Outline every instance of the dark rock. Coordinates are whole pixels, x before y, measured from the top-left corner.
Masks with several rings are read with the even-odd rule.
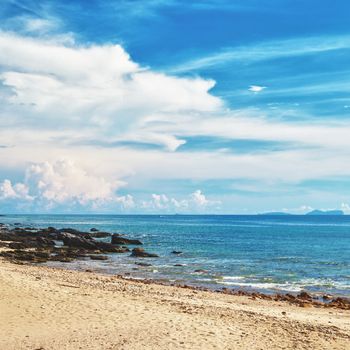
[[[172,254],[179,255],[183,253],[182,251],[175,251],[175,250],[171,252]]]
[[[304,300],[308,300],[310,301],[312,300],[312,296],[306,292],[304,291],[303,291],[297,295],[297,298]]]
[[[135,262],[136,265],[146,267],[152,266],[152,264],[140,262]]]
[[[8,246],[10,249],[19,250],[29,248],[28,245],[22,242],[12,242],[8,244]]]
[[[124,244],[129,245],[142,245],[142,242],[138,240],[132,239],[128,239],[117,234],[113,234],[112,237],[111,243],[113,244],[122,245]]]
[[[60,239],[63,240],[64,245],[68,246],[69,247],[75,247],[89,249],[98,249],[96,246],[95,242],[92,241],[84,237],[78,236],[74,234],[65,232],[61,232],[63,233],[60,233]]]
[[[91,255],[89,256],[91,260],[108,260],[108,256],[100,255]]]
[[[90,231],[93,232],[98,232],[99,230],[95,228],[91,228]]]
[[[111,236],[111,233],[107,232],[97,231],[93,231],[95,232],[90,232],[89,235],[90,237],[97,238],[105,238]]]
[[[55,245],[55,242],[54,241],[44,237],[38,237],[37,236],[36,241],[38,244],[38,246],[44,247],[53,246]]]
[[[124,253],[130,251],[128,250],[130,249],[117,246],[115,246],[109,243],[101,242],[94,242],[96,248],[104,252],[117,253]]]
[[[200,273],[204,274],[208,273],[208,271],[203,269],[197,269],[193,271],[196,273]]]
[[[57,231],[64,233],[68,233],[78,236],[88,236],[88,233],[83,231],[75,230],[77,229],[68,228],[64,228]]]
[[[131,256],[136,257],[159,257],[158,255],[146,252],[147,251],[143,251],[145,250],[141,248],[134,248],[132,251]]]

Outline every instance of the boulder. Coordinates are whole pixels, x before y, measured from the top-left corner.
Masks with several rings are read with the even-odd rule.
[[[78,236],[87,236],[88,234],[87,232],[81,231],[75,229],[69,228],[64,228],[57,231],[64,233],[68,233]]]
[[[60,234],[60,238],[66,246],[70,247],[74,247],[88,249],[98,249],[95,243],[91,240],[84,237],[78,236],[75,235],[67,232],[63,232]]]
[[[304,291],[303,291],[297,295],[297,298],[304,300],[308,300],[310,301],[312,300],[312,296],[306,292]]]
[[[36,241],[38,245],[38,246],[43,247],[54,246],[55,244],[56,243],[52,240],[44,237],[38,237],[37,236]]]
[[[111,242],[112,244],[121,245],[125,245],[123,244],[130,245],[142,245],[142,242],[138,240],[134,239],[128,239],[119,235],[120,234],[114,234],[113,233]]]
[[[134,257],[159,257],[158,255],[146,252],[144,249],[140,248],[134,248],[132,251],[131,256]]]
[[[115,246],[110,243],[100,242],[95,241],[94,243],[96,248],[104,252],[117,253],[121,253],[128,252],[129,250],[128,248],[124,248],[119,246]]]
[[[152,264],[148,263],[139,262],[135,262],[135,264],[139,266],[146,267],[152,266]]]
[[[105,238],[111,236],[111,233],[107,232],[98,231],[94,231],[89,233],[89,236],[95,238]]]
[[[182,251],[178,251],[174,250],[175,251],[170,252],[175,255],[179,255],[183,253]]]
[[[89,256],[91,260],[108,260],[108,256],[100,255],[91,255]]]

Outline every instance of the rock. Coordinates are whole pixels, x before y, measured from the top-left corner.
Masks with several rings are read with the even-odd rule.
[[[68,233],[78,236],[88,236],[88,233],[86,232],[80,231],[75,229],[69,228],[64,228],[57,231],[64,233]]]
[[[208,271],[203,269],[197,269],[193,271],[196,273],[200,273],[204,274],[208,273]]]
[[[90,232],[89,235],[90,237],[97,238],[105,238],[111,236],[111,233],[107,232],[97,231],[93,231],[95,232]]]
[[[110,243],[102,242],[94,242],[96,248],[104,252],[117,253],[124,253],[130,251],[129,249],[125,247],[115,246]]]
[[[134,248],[132,251],[131,256],[136,257],[159,257],[158,255],[146,252],[147,251],[143,251],[145,250],[141,248]]]
[[[175,250],[171,252],[172,254],[179,255],[183,253],[182,251],[175,251]]]
[[[310,301],[312,300],[312,296],[306,292],[304,291],[303,291],[297,295],[297,298],[304,300],[308,300]]]
[[[8,244],[8,246],[10,249],[19,250],[29,248],[25,243],[21,242],[12,242]]]
[[[98,249],[96,246],[95,242],[80,236],[66,232],[62,232],[60,235],[60,239],[63,240],[64,245],[68,246],[69,247],[75,247],[87,249]]]
[[[111,242],[112,244],[123,245],[123,244],[130,245],[142,245],[142,242],[138,240],[134,239],[128,239],[117,234],[113,234],[112,237]]]
[[[135,264],[140,266],[147,267],[152,266],[152,264],[140,262],[135,262]]]
[[[38,246],[43,247],[54,246],[55,244],[55,242],[54,241],[44,237],[38,237],[37,236],[36,241],[38,245]]]
[[[182,267],[186,265],[183,264],[174,264],[175,267]]]
[[[91,232],[98,232],[99,230],[95,228],[91,228],[90,231]]]
[[[333,297],[331,295],[327,294],[328,295],[323,295],[322,298],[324,300],[332,300]]]
[[[108,256],[100,255],[91,255],[89,256],[91,260],[108,260]]]

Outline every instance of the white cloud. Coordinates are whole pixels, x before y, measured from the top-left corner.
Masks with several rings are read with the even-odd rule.
[[[267,88],[263,86],[253,85],[251,85],[248,90],[255,93],[258,93],[264,90],[265,89]]]
[[[121,196],[116,198],[116,202],[121,204],[122,209],[128,210],[131,209],[135,208],[136,204],[132,195],[128,194],[129,195]]]
[[[197,190],[190,195],[191,199],[196,206],[201,207],[205,207],[210,204],[210,201],[208,201],[204,194],[203,194],[201,190]]]
[[[347,203],[342,203],[341,206],[341,210],[346,214],[350,214],[350,205]]]
[[[168,196],[164,194],[151,194],[151,200],[147,201],[141,201],[140,206],[141,209],[156,211],[179,212],[204,212],[208,209],[210,210],[214,209],[217,210],[221,203],[220,201],[211,200],[207,199],[201,190],[196,190],[185,198],[180,199],[176,199]]]
[[[131,196],[118,197],[116,192],[124,183],[118,180],[110,181],[98,176],[88,173],[84,170],[76,165],[73,161],[63,159],[53,163],[49,162],[30,165],[26,171],[23,183],[17,183],[13,185],[10,180],[6,179],[0,185],[0,200],[18,199],[20,201],[33,201],[36,206],[53,207],[61,205],[73,206],[89,206],[97,208],[106,204],[120,203],[124,207],[128,207],[132,206],[133,200]]]
[[[29,195],[29,188],[25,185],[21,183],[18,183],[14,185],[13,186],[10,180],[7,179],[0,183],[0,200],[13,200],[18,199],[31,200],[34,198]]]
[[[240,179],[279,182],[294,184],[304,180],[337,176],[349,176],[350,123],[346,121],[332,122],[292,122],[269,117],[262,111],[245,109],[240,111],[224,110],[224,102],[210,93],[214,81],[197,78],[182,78],[153,71],[134,62],[120,45],[96,45],[84,47],[52,37],[43,40],[0,32],[0,73],[2,81],[0,85],[0,142],[11,147],[0,148],[1,169],[18,173],[29,163],[36,163],[27,170],[26,180],[20,183],[2,182],[0,195],[3,200],[20,200],[58,205],[71,201],[84,206],[117,205],[127,209],[141,208],[143,204],[130,195],[121,196],[115,193],[121,185],[119,179],[134,176],[135,182],[145,183],[162,179]],[[277,151],[240,154],[227,150],[211,150],[207,148],[194,152],[174,152],[190,137],[206,136],[228,140],[254,140],[280,142],[286,146]],[[184,198],[177,198],[164,194],[143,203],[151,209],[185,212],[211,210],[215,207],[199,190]],[[76,162],[70,165],[53,162],[46,163],[46,159],[59,159],[63,155]],[[130,148],[127,142],[162,146],[155,149]],[[255,86],[255,91],[263,87]]]
[[[79,130],[79,137],[91,138],[91,134],[97,131],[101,135],[107,136],[115,141],[122,140],[134,133],[140,142],[148,142],[153,140],[173,151],[183,142],[172,135],[149,133],[144,127],[144,119],[156,112],[162,121],[162,113],[169,118],[175,113],[189,114],[218,111],[222,105],[222,100],[207,93],[214,85],[215,81],[198,78],[180,78],[163,74],[141,67],[133,61],[120,45],[109,45],[82,47],[75,45],[64,45],[51,40],[46,41],[0,32],[0,66],[3,70],[0,75],[3,85],[11,96],[3,101],[4,105],[0,117],[0,124],[9,124],[7,115],[11,113],[13,124],[20,121],[22,127],[53,131],[59,120],[60,129]]]
[[[247,46],[229,47],[203,57],[192,59],[169,69],[172,73],[181,73],[216,66],[224,65],[228,63],[241,62],[245,64],[249,64],[265,60],[271,60],[286,57],[302,56],[310,54],[326,52],[335,50],[348,49],[350,46],[350,35],[335,35],[333,36],[303,37],[281,40],[273,40],[275,41],[253,43]]]

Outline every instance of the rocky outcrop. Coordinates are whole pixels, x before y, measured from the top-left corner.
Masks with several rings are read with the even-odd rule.
[[[89,232],[90,237],[97,238],[103,238],[110,237],[112,233],[99,231]]]
[[[112,244],[121,245],[142,245],[142,242],[136,239],[129,239],[119,235],[120,234],[113,234],[112,237],[111,242]]]
[[[52,227],[37,229],[17,227],[13,229],[3,226],[0,231],[0,245],[11,250],[1,252],[0,256],[16,262],[32,262],[36,263],[48,261],[52,261],[69,262],[79,258],[86,258],[91,257],[95,260],[105,260],[103,253],[123,253],[131,251],[126,246],[122,246],[109,243],[91,237],[95,235],[101,238],[111,236],[111,233],[98,231],[89,233],[69,228],[59,229]],[[55,246],[60,241],[62,245]]]
[[[147,258],[160,257],[157,254],[149,253],[144,250],[145,249],[139,248],[134,248],[132,251],[131,256],[134,257],[140,257]]]
[[[96,246],[95,242],[94,242],[90,239],[89,238],[91,237],[86,238],[84,237],[78,236],[74,234],[66,232],[62,232],[59,237],[60,240],[62,240],[65,246],[81,248],[93,250],[99,249]]]

